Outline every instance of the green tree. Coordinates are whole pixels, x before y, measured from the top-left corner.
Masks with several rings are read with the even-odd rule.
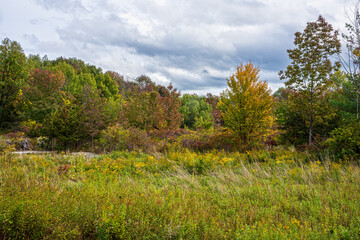
[[[332,99],[330,99],[332,105],[337,108],[342,119],[344,123],[345,122],[356,120],[358,117],[358,101],[356,100],[357,96],[357,91],[353,81],[349,80],[349,74],[343,71],[339,71],[334,74],[333,80],[334,78],[335,87],[333,90],[334,94]]]
[[[195,94],[184,94],[181,98],[181,105],[180,112],[183,117],[182,127],[186,127],[190,129],[199,128],[203,128],[208,129],[213,126],[213,122],[212,109],[210,104],[206,102],[206,98],[198,96]]]
[[[355,5],[352,16],[348,15],[350,23],[346,23],[345,27],[347,28],[348,34],[341,34],[346,43],[347,52],[345,57],[339,54],[339,56],[346,78],[339,78],[343,80],[340,85],[347,99],[349,96],[352,101],[355,101],[356,108],[356,118],[359,119],[359,109],[360,87],[360,17],[359,8],[360,0]]]
[[[110,75],[106,73],[104,74],[101,73],[95,77],[97,86],[97,88],[101,90],[103,96],[104,96],[107,98],[113,97],[114,98],[118,98],[119,96],[119,89],[117,83],[112,79]]]
[[[340,62],[336,61],[333,65],[329,57],[340,53],[341,45],[338,36],[338,32],[333,30],[332,26],[326,22],[321,15],[316,22],[309,22],[302,33],[299,32],[295,33],[295,39],[294,43],[296,48],[292,50],[288,50],[289,57],[292,61],[285,71],[280,71],[279,74],[282,80],[286,79],[285,85],[295,90],[299,93],[299,101],[294,107],[301,113],[306,121],[308,129],[308,145],[312,144],[314,124],[318,121],[323,121],[323,117],[320,113],[322,108],[321,104],[323,100],[322,96],[332,84],[330,76],[340,68]]]
[[[165,109],[161,107],[160,103],[161,99],[160,95],[156,90],[148,91],[141,91],[137,88],[136,88],[128,93],[128,97],[123,105],[121,117],[124,125],[127,125],[127,127],[133,127],[148,131],[153,129],[162,130],[167,128],[167,122],[165,116]]]
[[[293,144],[298,145],[303,144],[307,142],[307,137],[306,124],[304,119],[300,112],[290,106],[292,106],[292,100],[297,98],[297,92],[291,89],[281,88],[272,95],[275,97],[275,101],[274,112],[276,117],[275,122],[280,133],[279,140],[280,144]]]
[[[74,96],[78,98],[82,93],[86,85],[89,85],[93,90],[97,88],[101,91],[102,95],[109,99],[110,98],[119,99],[119,87],[117,82],[112,78],[110,74],[102,72],[102,69],[90,64],[85,64],[82,60],[71,58],[69,59],[59,58],[54,61],[51,61],[52,68],[59,69],[64,73],[66,80],[64,90],[71,92]]]
[[[15,41],[5,38],[0,46],[0,128],[5,128],[10,126],[17,121],[17,117],[16,106],[18,102],[21,95],[21,88],[25,81],[26,77],[26,58],[20,45]]]
[[[104,74],[108,74],[111,78],[116,84],[118,88],[118,92],[123,93],[125,91],[125,87],[126,83],[123,76],[118,73],[114,71],[108,71]]]
[[[259,81],[259,69],[255,67],[251,62],[247,64],[238,66],[234,75],[227,79],[228,88],[220,95],[219,109],[221,110],[225,126],[229,128],[234,134],[238,136],[245,147],[248,146],[255,145],[265,138],[270,133],[270,129],[273,123],[274,118],[272,114],[273,100],[271,95],[271,91],[268,87],[267,82]]]
[[[23,104],[23,115],[26,120],[34,120],[41,124],[51,112],[55,111],[59,108],[61,101],[61,90],[64,85],[65,81],[64,75],[59,70],[55,72],[47,70],[41,69],[35,69],[30,72],[30,76],[26,85],[22,88],[23,90],[22,102]]]
[[[300,92],[296,91],[293,89],[284,89],[280,92],[273,93],[277,96],[276,99],[274,109],[275,109],[276,123],[280,134],[279,139],[281,144],[289,144],[302,145],[308,143],[308,134],[305,116],[298,110],[298,106],[300,105],[303,98]],[[314,122],[313,134],[318,141],[322,140],[325,138],[329,137],[329,133],[338,126],[339,120],[339,112],[334,103],[338,95],[337,91],[328,91],[323,93],[323,95],[319,97],[318,101],[321,106],[317,113],[323,117]]]
[[[106,104],[106,98],[102,97],[97,89],[93,89],[88,85],[86,85],[82,94],[81,95],[81,101],[80,112],[82,123],[84,130],[84,137],[91,136],[91,143],[92,151],[94,148],[94,138],[98,136],[102,130],[106,128],[110,115],[105,114]]]
[[[42,61],[39,55],[36,55],[30,54],[27,59],[27,63],[28,67],[30,70],[38,68],[41,68],[42,66]]]
[[[77,74],[75,78],[70,82],[67,84],[66,88],[70,93],[76,97],[79,97],[82,93],[84,90],[85,86],[89,86],[92,89],[97,89],[97,84],[95,79],[92,74],[88,73],[79,73],[81,74]]]
[[[63,61],[61,62],[60,62],[55,66],[51,69],[55,71],[60,71],[64,74],[65,80],[65,84],[63,90],[65,91],[74,92],[74,90],[72,90],[73,86],[77,84],[74,83],[77,81],[76,76],[77,78],[75,71],[73,67],[67,63]]]
[[[44,125],[42,130],[44,135],[48,137],[52,141],[55,148],[65,150],[74,149],[83,137],[84,130],[83,121],[81,114],[81,110],[79,105],[76,100],[72,95],[68,93],[64,93],[62,98],[62,102],[60,107],[56,111],[51,113],[45,121],[43,125]]]
[[[121,117],[122,125],[129,127],[133,127],[148,131],[153,130],[171,130],[178,129],[182,120],[179,112],[180,104],[180,98],[179,100],[180,93],[170,85],[166,87],[159,85],[156,86],[151,80],[142,86],[134,86],[134,89],[128,89],[126,95],[127,96],[121,110]]]
[[[335,129],[331,133],[331,137],[327,139],[325,143],[330,149],[334,151],[335,155],[339,158],[345,159],[348,158],[355,160],[359,162],[360,148],[360,121],[353,121],[347,123],[340,127]]]

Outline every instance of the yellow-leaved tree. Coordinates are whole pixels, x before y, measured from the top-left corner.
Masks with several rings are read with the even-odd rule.
[[[223,120],[226,127],[230,129],[241,142],[242,147],[254,146],[266,138],[270,133],[270,129],[274,121],[274,118],[272,113],[273,99],[271,95],[271,91],[268,86],[267,82],[263,81],[259,81],[259,69],[250,62],[247,64],[238,66],[235,73],[227,79],[228,88],[220,95],[219,109],[221,110]]]

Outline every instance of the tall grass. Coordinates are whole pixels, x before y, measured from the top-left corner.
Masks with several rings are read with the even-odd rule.
[[[358,166],[351,163],[332,162],[327,154],[319,159],[289,150],[280,149],[273,152],[262,152],[235,153],[213,152],[202,154],[190,152],[171,152],[165,155],[152,156],[134,153],[115,153],[90,159],[80,156],[52,155],[15,157],[11,155],[1,155],[0,160],[0,238],[7,239],[190,239],[360,239],[360,171]]]

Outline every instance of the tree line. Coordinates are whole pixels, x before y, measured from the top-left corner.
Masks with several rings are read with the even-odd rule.
[[[342,156],[359,154],[360,138],[359,109],[360,77],[359,73],[360,53],[359,15],[357,7],[351,24],[347,24],[348,34],[341,37],[346,41],[347,57],[341,54],[341,45],[339,33],[321,16],[314,22],[309,22],[303,32],[295,33],[294,48],[287,51],[291,62],[286,69],[279,72],[279,78],[285,81],[285,86],[272,94],[267,82],[259,80],[259,69],[251,63],[240,64],[232,76],[227,79],[227,88],[220,96],[187,94],[182,95],[172,85],[164,86],[155,83],[147,76],[143,75],[131,80],[125,80],[121,74],[110,70],[104,73],[102,69],[75,58],[59,58],[52,60],[36,55],[25,56],[20,44],[7,38],[3,39],[0,48],[0,127],[4,133],[20,131],[30,138],[46,138],[48,148],[64,149],[99,148],[113,150],[143,148],[153,142],[160,143],[163,148],[176,142],[183,146],[192,147],[196,149],[246,149],[283,144],[311,148],[326,148],[333,149]]]

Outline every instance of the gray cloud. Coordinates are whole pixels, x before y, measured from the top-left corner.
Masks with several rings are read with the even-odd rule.
[[[30,53],[45,53],[55,58],[61,56],[78,58],[101,67],[105,70],[114,70],[129,77],[135,77],[142,74],[148,74],[154,81],[164,84],[172,83],[184,92],[218,92],[226,87],[225,79],[232,74],[237,65],[251,61],[261,69],[261,79],[268,80],[270,85],[275,89],[283,84],[278,79],[277,72],[285,67],[289,62],[286,49],[291,48],[295,31],[302,31],[308,21],[315,21],[320,13],[337,28],[342,27],[346,21],[342,9],[351,5],[352,1],[322,0],[300,0],[295,2],[278,0],[226,0],[222,1],[212,0],[205,1],[199,0],[137,0],[129,1],[103,0],[34,0],[36,5],[27,6],[31,9],[24,14],[31,27],[32,32],[24,30],[22,35],[12,34],[16,36],[20,36],[25,43],[25,49]],[[0,32],[7,32],[4,24],[0,23]]]
[[[85,11],[85,9],[83,5],[82,4],[81,0],[36,0],[37,4],[38,4],[49,10],[51,9],[63,11],[62,12],[68,13],[70,12],[75,13],[79,11]]]

